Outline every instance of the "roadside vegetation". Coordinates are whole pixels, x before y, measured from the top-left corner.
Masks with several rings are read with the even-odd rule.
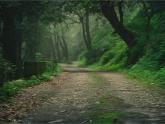
[[[149,85],[165,88],[165,1],[149,1],[145,0],[135,1],[120,0],[116,1],[112,0],[61,0],[49,1],[51,0],[27,1],[21,1],[0,1],[0,101],[10,102],[10,98],[17,96],[18,92],[27,87],[32,87],[35,85],[51,80],[56,75],[60,73],[60,63],[72,63],[74,60],[79,66],[92,68],[98,71],[119,71],[125,73],[131,77],[145,82]],[[103,124],[112,123],[121,114],[116,112],[95,114],[92,124]],[[103,100],[103,106],[105,106],[104,101]],[[105,85],[101,83],[100,85]]]
[[[60,71],[60,67],[57,63],[53,62],[47,62],[47,66],[45,71],[41,74],[35,75],[33,75],[29,77],[16,80],[6,82],[0,89],[1,93],[0,91],[0,101],[5,101],[10,99],[8,98],[10,98],[15,95],[20,91],[25,88],[35,86],[33,85],[38,85],[38,84],[52,80],[53,76],[55,76],[59,74],[61,70]]]
[[[92,38],[92,45],[94,52],[88,53],[90,52],[84,51],[79,57],[78,62],[80,66],[85,66],[85,65],[97,70],[114,71],[121,71],[127,73],[130,77],[142,80],[152,85],[163,87],[165,87],[165,52],[164,27],[164,9],[159,6],[148,6],[148,8],[141,4],[132,4],[132,7],[128,7],[128,8],[124,10],[123,24],[130,30],[136,34],[136,44],[132,49],[118,36],[118,32],[113,29],[106,20],[102,19],[100,23],[100,27],[94,34]],[[98,23],[94,21],[90,23]]]

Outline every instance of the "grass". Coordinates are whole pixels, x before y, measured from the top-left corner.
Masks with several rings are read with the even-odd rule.
[[[29,79],[21,79],[8,82],[4,84],[2,88],[0,88],[0,101],[5,101],[9,99],[11,97],[17,94],[18,92],[19,91],[27,87],[30,87],[34,85],[40,84],[41,82],[48,81],[51,79],[51,76],[45,73],[39,76],[35,76],[35,75],[30,77]]]
[[[52,76],[58,75],[60,72],[61,71],[59,65],[58,67],[57,65],[56,70],[52,71],[52,69],[50,72],[49,68],[47,71],[40,75],[34,76],[36,75],[34,75],[27,79],[20,79],[12,81],[7,82],[3,85],[4,86],[0,88],[0,101],[3,101],[10,100],[8,99],[15,95],[20,91],[25,88],[33,86],[41,83],[44,82],[48,81],[52,79]]]
[[[104,65],[100,65],[97,61],[97,63],[88,66],[88,67],[93,69],[97,71],[118,72],[126,74],[128,77],[132,79],[136,79],[137,81],[149,86],[158,87],[164,89],[165,89],[165,67],[159,68],[160,69],[155,69],[156,66],[149,65],[149,63],[148,62],[138,63],[131,67],[125,67],[120,63],[113,64],[109,63]],[[142,61],[146,61],[145,59]],[[152,67],[147,67],[150,66]]]
[[[92,119],[92,120],[91,124],[113,124],[115,121],[115,119],[116,121],[119,115],[119,113],[115,112],[111,113],[113,112],[109,113],[96,113],[96,114]]]
[[[94,64],[89,66],[88,67],[93,69],[97,71],[118,72],[125,74],[125,75],[129,77],[128,78],[132,79],[136,79],[137,81],[142,83],[142,84],[154,87],[158,87],[164,89],[165,89],[165,68],[162,68],[156,71],[156,70],[145,69],[141,67],[123,68],[125,67],[121,66],[118,64],[114,65],[116,64],[110,65],[111,66],[105,65],[101,66],[97,64]]]
[[[165,27],[165,12],[163,11],[154,14],[150,21],[150,33],[149,31],[147,35],[146,28],[146,17],[144,16],[145,12],[141,7],[133,7],[129,17],[125,17],[127,18],[125,24],[126,22],[127,27],[131,30],[136,34],[136,40],[137,44],[133,48],[129,49],[119,36],[113,33],[113,30],[108,30],[112,28],[111,27],[107,28],[109,25],[106,24],[99,30],[93,35],[92,46],[98,54],[97,55],[99,59],[97,59],[92,63],[90,65],[86,65],[86,61],[90,61],[87,59],[92,59],[97,57],[94,56],[90,56],[92,57],[88,58],[83,53],[79,59],[79,63],[81,66],[84,65],[89,67],[97,71],[118,71],[126,73],[130,77],[136,79],[145,84],[149,86],[154,86],[158,87],[165,88],[165,32]],[[140,58],[136,60],[136,64],[132,65],[128,65],[130,60],[131,56],[133,60],[136,57]],[[128,54],[129,56],[130,58],[128,58]]]
[[[133,69],[122,71],[125,73],[131,78],[136,79],[146,84],[146,85],[159,87],[164,89],[165,87],[165,68],[161,68],[161,69],[156,71],[156,70],[154,71],[153,69],[153,71],[141,68],[131,68]]]

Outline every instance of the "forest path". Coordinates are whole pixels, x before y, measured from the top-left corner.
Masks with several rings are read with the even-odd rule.
[[[133,81],[126,79],[123,75],[118,73],[98,72],[93,72],[88,69],[82,69],[82,67],[78,73],[79,68],[72,66],[64,65],[63,68],[64,72],[58,77],[55,77],[52,81],[41,84],[27,89],[22,92],[14,102],[18,104],[23,96],[25,100],[21,102],[20,108],[23,104],[27,110],[30,104],[32,109],[30,110],[25,118],[17,121],[20,124],[91,124],[111,124],[112,121],[116,124],[165,124],[165,93],[159,89],[153,89],[145,87]],[[39,103],[37,106],[32,104],[32,106],[31,101]],[[21,109],[18,109],[16,113],[21,113]],[[108,118],[113,118],[113,121]]]

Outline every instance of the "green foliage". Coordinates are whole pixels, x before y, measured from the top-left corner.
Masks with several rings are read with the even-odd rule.
[[[0,100],[5,100],[14,95],[19,91],[24,88],[29,87],[33,85],[35,85],[41,83],[41,82],[46,80],[44,80],[44,76],[42,75],[39,77],[35,76],[31,76],[30,78],[26,80],[27,79],[21,79],[13,81],[8,82],[3,85],[4,86],[0,88]]]
[[[87,62],[85,61],[87,61],[85,56],[86,52],[87,51],[83,51],[79,56],[78,59],[77,64],[82,67],[86,65]]]
[[[155,78],[156,82],[159,82],[158,86],[159,85],[160,85],[164,87],[165,87],[165,67],[163,68],[161,68],[156,74],[155,76],[154,74],[154,80]]]
[[[39,80],[36,76],[32,76],[30,79],[26,80],[21,79],[13,81],[8,82],[3,85],[4,86],[0,88],[0,100],[5,100],[14,95],[19,91],[24,88],[27,87],[37,84],[41,82],[41,80]]]
[[[115,121],[119,116],[120,115],[116,112],[111,112],[113,113],[97,113],[93,119],[92,117],[92,123],[90,124],[113,124],[114,123],[114,119]]]
[[[57,62],[55,61],[50,61],[48,62],[47,63],[47,69],[46,70],[47,74],[55,75],[59,75],[61,72],[61,68]]]
[[[165,87],[165,46],[165,12],[161,11],[153,13],[153,15],[149,23],[151,25],[147,25],[147,18],[145,10],[140,5],[136,5],[134,9],[133,7],[129,13],[128,10],[124,19],[126,26],[136,34],[136,38],[137,44],[132,49],[128,49],[125,43],[117,36],[115,32],[113,32],[112,27],[108,26],[106,23],[93,35],[93,39],[92,44],[93,48],[96,53],[97,57],[91,54],[87,58],[84,53],[81,57],[81,62],[83,63],[90,64],[90,68],[91,67],[97,70],[113,71],[120,70],[127,68],[127,72],[131,77],[136,78],[142,80],[148,84],[150,84],[158,86]],[[91,63],[87,63],[87,61],[92,61],[94,56],[94,61]],[[129,61],[132,61],[134,64],[130,65]],[[90,53],[85,53],[88,54]]]
[[[162,69],[156,71],[145,69],[139,65],[136,65],[132,67],[131,70],[127,70],[127,72],[131,78],[135,78],[141,80],[145,83],[151,85],[158,86],[164,88],[165,88],[165,77],[164,79],[165,75],[165,70],[164,68],[160,68]]]
[[[100,65],[104,65],[108,63],[110,60],[111,59],[114,57],[114,52],[113,54],[111,50],[108,50],[108,51],[104,53],[100,59],[99,63]]]
[[[120,38],[107,21],[108,20],[100,19],[99,22],[95,22],[95,20],[92,21],[92,24],[95,25],[100,25],[99,29],[98,27],[94,27],[95,33],[93,33],[92,42],[92,51],[84,52],[81,55],[80,63],[84,65],[92,65],[93,68],[98,69],[108,70],[112,69],[115,70],[126,65],[127,61],[128,48],[127,47],[125,43]],[[95,17],[90,17],[93,18]]]
[[[38,76],[38,79],[43,81],[47,81],[51,80],[51,73],[46,72],[42,74],[43,75]]]
[[[116,43],[114,45],[114,47],[113,47],[104,53],[100,58],[98,62],[95,62],[97,63],[93,66],[92,67],[92,68],[100,70],[111,71],[117,70],[122,68],[126,65],[127,61],[127,56],[128,50],[126,45],[121,41],[119,40],[121,39],[116,39]]]
[[[164,17],[165,13],[163,11],[162,13],[158,13],[154,15],[151,21],[152,30],[151,31],[149,37],[150,38],[149,41],[145,41],[147,42],[145,46],[145,55],[133,66],[129,72],[129,75],[132,77],[137,78],[146,82],[149,84],[158,86],[165,87],[165,78],[164,80],[165,74],[164,68],[165,66],[165,44],[164,35],[165,37],[164,29],[165,31],[164,24],[165,24]],[[145,35],[142,35],[142,38],[145,39]],[[143,40],[141,44],[145,42],[144,40]]]
[[[0,88],[0,100],[6,100],[12,96],[18,93],[18,91],[22,90],[24,88],[39,84],[42,82],[51,80],[53,75],[56,75],[60,73],[60,69],[59,65],[55,62],[47,62],[49,63],[46,71],[42,74],[36,76],[34,75],[27,79],[21,79],[7,82],[3,85],[4,86]]]

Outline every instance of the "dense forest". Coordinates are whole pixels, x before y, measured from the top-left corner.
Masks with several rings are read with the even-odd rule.
[[[33,1],[27,1],[21,0],[19,1],[0,1],[0,100],[4,101],[8,98],[14,95],[21,89],[32,86],[51,79],[53,75],[58,75],[61,71],[59,63],[70,63],[83,67],[87,67],[95,71],[114,72],[112,71],[123,73],[132,78],[135,78],[149,85],[154,85],[152,86],[165,88],[165,1],[151,1],[143,0],[137,1],[121,0],[115,1],[89,0],[79,1],[59,0],[51,1],[47,0]]]
[[[158,80],[158,82],[164,81],[164,64],[165,60],[164,45],[164,13],[164,2],[148,2],[144,1],[138,2],[131,2],[121,1],[115,2],[107,1],[101,2],[97,1],[68,2],[64,1],[52,2],[48,1],[28,2],[21,1],[17,2],[6,2],[2,1],[0,4],[1,14],[1,48],[0,59],[1,83],[9,79],[21,77],[25,62],[30,61],[36,61],[55,60],[59,62],[67,62],[75,60],[79,57],[81,64],[88,65],[95,65],[102,69],[111,70],[115,70],[127,67],[131,70],[131,74],[136,77],[142,78],[143,77],[150,80]]]

